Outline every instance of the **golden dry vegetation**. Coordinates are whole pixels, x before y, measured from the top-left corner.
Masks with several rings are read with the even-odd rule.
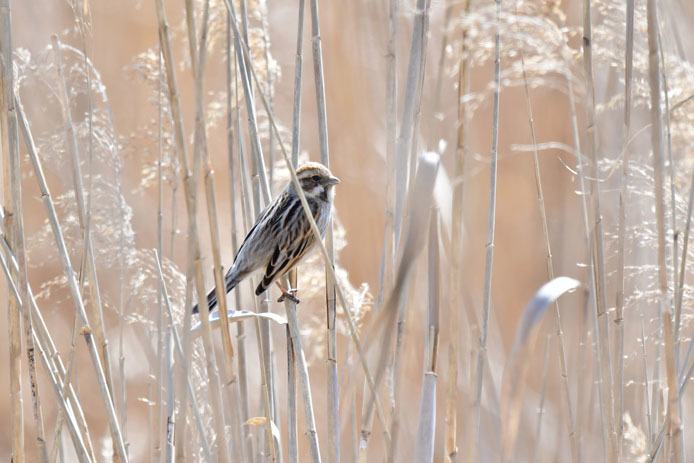
[[[1,390],[0,455],[11,461],[319,461],[685,462],[694,452],[688,424],[692,419],[692,252],[688,246],[694,167],[694,6],[684,0],[312,1],[221,0],[96,2],[85,0],[30,2],[0,0],[0,50],[2,54],[2,261],[8,267],[0,286],[8,315],[0,323],[8,341],[0,345]],[[282,149],[292,161],[327,161],[338,178],[334,232],[335,280],[326,270],[321,250],[298,267],[300,306],[276,303],[276,288],[256,299],[245,282],[229,295],[230,330],[207,329],[207,315],[189,315],[199,288],[212,289],[216,258],[228,270],[237,247],[266,201],[265,188],[276,194],[290,179]],[[298,12],[304,12],[301,54],[297,60]],[[322,64],[324,92],[316,91],[317,62]],[[301,71],[300,109],[296,111],[297,62]],[[162,258],[163,276],[160,280],[154,248]],[[370,381],[378,390],[378,403],[370,395]]]

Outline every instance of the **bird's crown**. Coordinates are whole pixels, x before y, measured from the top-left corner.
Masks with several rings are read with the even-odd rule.
[[[296,174],[299,180],[317,175],[322,178],[328,178],[333,176],[329,169],[322,164],[315,162],[307,162],[299,167],[296,172]]]

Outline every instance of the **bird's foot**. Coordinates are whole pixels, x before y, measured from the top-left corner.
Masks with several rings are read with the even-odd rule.
[[[278,302],[283,302],[285,299],[290,301],[294,303],[295,304],[299,304],[300,300],[297,298],[295,294],[297,293],[298,289],[294,288],[289,290],[287,290],[280,286],[280,288],[282,292],[282,294],[278,300]]]

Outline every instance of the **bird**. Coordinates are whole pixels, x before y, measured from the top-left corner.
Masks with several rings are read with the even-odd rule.
[[[297,303],[301,301],[292,293],[296,290],[286,290],[277,280],[298,264],[314,247],[316,243],[315,238],[293,182],[290,181],[280,194],[274,198],[260,214],[238,250],[232,266],[225,275],[225,289],[227,294],[246,278],[257,271],[264,269],[264,274],[255,291],[255,295],[261,295],[275,282],[283,294],[278,301],[282,302],[285,298]],[[330,221],[335,192],[333,187],[341,182],[325,165],[315,162],[307,162],[299,167],[295,172],[322,239]],[[215,288],[207,296],[207,308],[211,311],[217,306],[218,298]],[[193,308],[193,313],[198,313],[198,305]]]

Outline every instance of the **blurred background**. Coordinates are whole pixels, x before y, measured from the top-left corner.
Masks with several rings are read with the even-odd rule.
[[[497,197],[490,317],[477,461],[501,458],[499,401],[503,373],[524,307],[547,278],[548,254],[538,196],[523,70],[527,74],[554,274],[579,279],[583,288],[563,297],[559,303],[573,414],[582,460],[606,458],[600,426],[590,266],[577,165],[576,142],[588,192],[599,187],[605,264],[607,316],[614,337],[619,258],[619,200],[623,158],[628,159],[625,248],[624,365],[623,396],[630,424],[620,445],[622,461],[644,461],[658,428],[648,426],[663,421],[649,402],[663,412],[667,397],[658,270],[658,244],[653,172],[646,1],[635,1],[633,107],[626,145],[624,123],[625,4],[610,1],[592,2],[592,39],[597,167],[593,170],[586,113],[590,109],[582,48],[582,1],[504,1],[502,9]],[[152,458],[152,375],[146,345],[157,316],[157,282],[150,250],[157,247],[158,159],[163,156],[163,257],[174,308],[180,318],[185,308],[186,210],[167,108],[159,137],[158,21],[154,1],[90,2],[11,2],[16,87],[33,132],[76,270],[83,253],[60,100],[55,38],[59,38],[85,179],[91,188],[94,240],[112,368],[119,384],[116,405],[132,462]],[[493,111],[495,2],[432,1],[427,7],[428,38],[416,137],[419,149],[442,153],[435,194],[441,225],[441,333],[434,461],[446,459],[445,412],[449,346],[459,346],[457,445],[465,462],[482,313],[489,204]],[[361,327],[367,327],[379,298],[388,183],[387,76],[390,1],[319,2],[331,171],[341,179],[336,198],[337,265],[344,273]],[[673,263],[681,259],[693,163],[694,109],[694,5],[681,0],[658,1],[662,79],[670,111],[666,139],[665,221],[668,293],[674,293]],[[529,370],[514,461],[571,461],[567,412],[563,398],[554,314],[546,313],[539,325],[536,344],[525,359]],[[20,146],[29,281],[58,349],[67,357],[73,335],[74,309],[23,141]],[[223,2],[211,0],[209,43],[203,86],[208,148],[214,172],[224,268],[233,262],[232,234],[245,237],[239,195],[237,209],[240,230],[232,230],[230,184],[240,192],[239,178],[230,179],[226,111],[226,10]],[[249,38],[257,69],[272,81],[273,107],[286,147],[291,145],[298,2],[248,2]],[[418,259],[409,290],[409,312],[402,355],[400,425],[395,461],[409,461],[414,451],[424,357],[427,286],[426,257]],[[327,449],[326,344],[322,261],[316,252],[303,272],[311,276],[298,311],[309,369],[321,451]],[[356,457],[363,379],[342,317],[337,327],[342,461]],[[183,1],[166,3],[184,125],[191,156],[195,121],[195,95]],[[85,345],[77,339],[75,377],[98,458],[108,461],[112,450],[107,423]],[[308,3],[304,22],[301,145],[303,159],[319,160],[318,120],[311,54],[311,23]],[[397,2],[396,72],[400,121],[416,7],[413,1]],[[264,153],[277,192],[288,179],[277,143],[270,149],[268,117],[255,97]],[[26,461],[38,461],[26,358],[23,353],[22,382]],[[263,415],[255,342],[247,341],[250,417]],[[453,283],[453,196],[462,184],[462,269]],[[691,271],[684,276],[680,356],[685,358],[692,330]],[[213,287],[212,260],[206,205],[199,199],[199,221],[206,286]],[[49,446],[58,410],[50,385],[39,365],[39,383]],[[286,377],[285,327],[272,325],[278,378]],[[90,61],[91,99],[98,135],[89,138],[83,49]],[[382,430],[376,418],[366,461],[381,461],[386,453]],[[0,420],[0,455],[11,456],[10,421]],[[465,174],[454,175],[460,126],[464,125]],[[279,385],[280,434],[286,436],[286,387]],[[681,411],[685,436],[692,413],[691,391],[684,396]],[[10,416],[11,404],[8,379],[1,383],[3,416]],[[8,342],[0,344],[0,370],[9,371]],[[467,89],[458,90],[462,61],[469,66]],[[588,200],[591,238],[597,232],[592,194]],[[308,461],[308,447],[299,424],[299,454]],[[251,293],[244,285],[241,300],[245,309],[252,309]],[[65,431],[65,462],[75,458]],[[272,312],[285,312],[272,292]],[[204,1],[195,1],[198,29]],[[204,181],[198,181],[198,198],[204,198]],[[685,453],[691,456],[694,446],[685,438]],[[468,120],[460,118],[461,104],[467,106]],[[252,428],[256,441],[264,428]],[[457,320],[457,331],[446,326]]]

